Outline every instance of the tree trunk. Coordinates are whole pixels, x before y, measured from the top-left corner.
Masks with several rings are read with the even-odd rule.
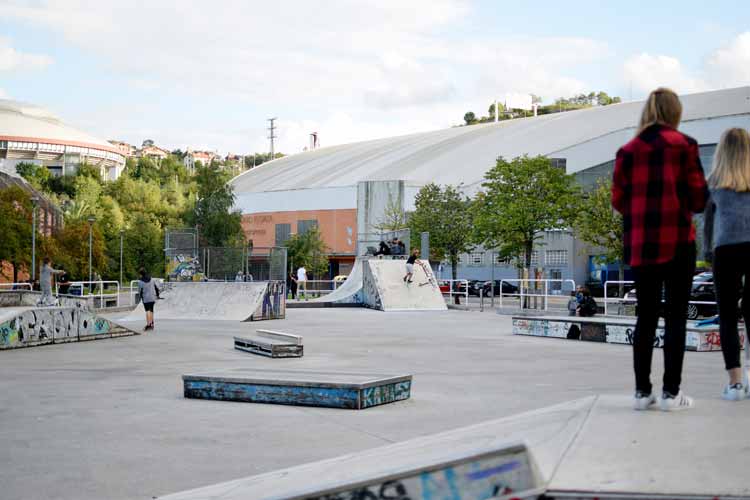
[[[533,238],[532,239],[528,239],[525,243],[526,250],[525,255],[527,273],[527,279],[531,280],[534,276],[532,266],[533,239]],[[528,308],[530,304],[528,294],[524,294],[524,303],[522,304],[522,308]],[[523,282],[520,283],[523,285]]]
[[[624,265],[622,261],[620,261],[622,260],[618,261],[618,280],[620,281],[619,286],[619,291],[618,296],[621,300],[624,296]]]
[[[457,277],[458,255],[454,253],[450,253],[450,258],[452,269],[452,278],[453,280],[451,286],[451,290],[454,292],[458,291],[458,285],[456,281]],[[454,295],[454,304],[460,304],[460,295]]]
[[[11,264],[13,271],[13,277],[12,281],[15,283],[19,282],[18,281],[18,267],[16,263],[15,262],[11,262]],[[33,284],[32,282],[32,286],[33,288]]]

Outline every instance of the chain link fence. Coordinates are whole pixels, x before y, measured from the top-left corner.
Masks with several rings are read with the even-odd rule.
[[[169,281],[285,281],[286,275],[285,271],[286,267],[287,249],[283,247],[203,247],[197,249],[191,248],[169,248],[166,253],[168,274]]]

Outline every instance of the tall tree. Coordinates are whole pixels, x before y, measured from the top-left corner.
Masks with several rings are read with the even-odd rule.
[[[443,187],[431,183],[422,187],[415,197],[415,211],[409,215],[409,225],[411,233],[415,238],[423,232],[429,232],[430,257],[435,260],[442,260],[447,258],[452,267],[452,278],[457,280],[457,271],[459,255],[471,251],[473,247],[472,240],[472,225],[471,200],[462,193],[460,186],[447,185]]]
[[[531,157],[521,156],[508,161],[501,157],[493,168],[486,173],[482,191],[478,193],[474,205],[474,220],[477,241],[487,248],[498,248],[502,257],[522,259],[530,277],[534,277],[531,264],[534,242],[543,235],[543,231],[557,228],[570,227],[576,212],[576,205],[580,191],[572,175],[567,175],[562,169],[553,167],[549,159],[542,156]]]
[[[319,279],[327,273],[328,269],[328,261],[327,257],[328,249],[317,226],[314,226],[302,234],[296,234],[291,236],[284,245],[287,247],[287,260],[290,272],[303,265],[312,276]]]
[[[240,244],[245,240],[241,225],[241,213],[232,210],[235,198],[232,186],[228,184],[230,175],[218,166],[214,165],[198,167],[195,179],[197,183],[197,197],[193,210],[185,217],[189,225],[199,227],[202,241],[208,246],[232,246]]]
[[[23,189],[17,186],[12,186],[0,190],[0,262],[5,261],[10,263],[12,267],[12,282],[18,282],[18,272],[21,267],[28,268],[31,258],[32,222],[32,204],[29,194]]]
[[[611,180],[600,180],[594,189],[584,194],[580,203],[580,208],[574,222],[575,231],[578,238],[600,249],[599,263],[610,264],[618,263],[619,281],[624,281],[623,244],[623,223],[622,216],[613,209],[611,203]],[[623,286],[621,282],[619,297],[623,296]]]

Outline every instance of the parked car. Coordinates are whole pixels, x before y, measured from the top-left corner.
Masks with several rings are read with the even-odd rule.
[[[710,304],[694,303],[689,303],[687,318],[693,320],[702,317],[711,317],[717,314],[717,310],[715,294],[713,282],[713,272],[703,272],[694,276],[690,297],[690,302],[715,302]],[[636,289],[632,289],[624,295],[624,303],[631,304],[636,303],[637,296]],[[662,301],[664,300],[663,296],[664,292],[662,290]],[[659,313],[663,316],[663,312]]]
[[[496,296],[500,294],[500,288],[502,282],[502,294],[518,294],[518,287],[509,282],[501,280],[495,280],[493,287],[493,282],[481,280],[468,280],[468,291],[469,295],[476,296],[480,296],[480,290],[483,290],[483,296],[490,296],[494,294]],[[464,293],[464,285],[462,282],[459,286],[459,291]]]

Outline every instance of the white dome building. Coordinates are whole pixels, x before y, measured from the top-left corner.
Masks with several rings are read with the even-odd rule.
[[[121,173],[125,164],[125,157],[112,144],[67,125],[46,109],[22,102],[0,99],[0,169],[15,175],[15,165],[21,162],[32,162],[46,166],[55,176],[75,172],[79,164],[84,162],[100,168],[103,180],[115,180]]]

